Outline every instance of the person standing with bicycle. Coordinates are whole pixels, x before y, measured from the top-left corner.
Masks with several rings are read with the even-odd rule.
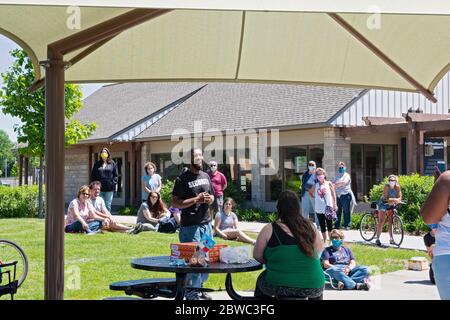
[[[376,245],[381,246],[380,238],[383,228],[387,213],[388,219],[388,229],[390,237],[390,244],[396,244],[393,238],[392,227],[392,221],[393,209],[401,202],[402,198],[401,188],[398,182],[398,178],[394,175],[390,175],[388,178],[388,184],[384,185],[383,195],[380,199],[378,205],[378,222],[376,236]]]

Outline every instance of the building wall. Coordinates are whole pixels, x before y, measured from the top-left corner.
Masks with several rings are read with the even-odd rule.
[[[426,99],[423,95],[418,93],[383,90],[370,90],[365,94],[355,103],[348,108],[331,122],[332,125],[343,126],[361,126],[365,125],[362,118],[367,116],[378,117],[402,117],[402,114],[408,112],[408,108],[419,109],[428,114],[449,114],[450,100],[450,73],[447,73],[436,86],[435,95],[437,99],[437,103],[433,103]]]
[[[89,172],[92,168],[89,168],[89,147],[77,146],[66,149],[65,154],[65,165],[64,188],[64,200],[66,204],[67,204],[76,197],[78,191],[81,186],[89,183]]]

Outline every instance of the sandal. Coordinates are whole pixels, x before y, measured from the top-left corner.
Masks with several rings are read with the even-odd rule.
[[[389,243],[395,245],[396,245],[395,241],[392,239],[390,239]]]

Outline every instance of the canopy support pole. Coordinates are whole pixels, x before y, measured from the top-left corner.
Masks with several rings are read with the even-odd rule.
[[[45,234],[45,300],[64,300],[64,171],[64,165],[65,159],[64,154],[65,120],[64,106],[65,94],[64,86],[65,80],[65,70],[64,55],[87,46],[94,45],[73,58],[79,61],[109,40],[123,31],[171,11],[159,9],[135,9],[48,45],[47,56],[48,60],[43,62],[46,68],[45,86],[46,108],[46,118],[45,122],[46,134],[46,169],[45,173],[46,179],[46,211]]]
[[[65,135],[64,96],[64,67],[63,56],[59,53],[48,50],[48,59],[45,63],[46,71],[45,87],[46,111],[45,109],[46,118],[45,122],[46,128],[45,134],[46,138],[45,155],[47,165],[45,170],[46,184],[45,252],[45,299],[50,300],[62,300],[64,296],[64,185],[64,139]]]
[[[328,15],[338,23],[342,27],[385,63],[404,79],[419,92],[423,94],[427,99],[436,104],[437,100],[434,96],[434,94],[427,89],[418,82],[410,75],[371,42],[346,21],[336,13],[328,13]]]

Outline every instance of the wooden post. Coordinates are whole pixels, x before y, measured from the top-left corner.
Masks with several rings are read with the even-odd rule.
[[[416,123],[412,122],[408,123],[407,147],[407,170],[408,174],[413,173],[417,173],[418,171],[418,144],[419,140],[418,133],[416,129]]]
[[[134,205],[136,196],[136,167],[136,143],[131,141],[130,145],[131,149],[130,162],[130,168],[129,172],[130,178],[130,205]]]
[[[55,52],[49,48],[48,51],[48,61],[45,62],[46,72],[45,86],[46,92],[46,115],[45,119],[46,129],[46,168],[45,172],[46,182],[46,208],[45,231],[45,275],[44,279],[46,300],[63,300],[64,296],[64,194],[64,156],[65,152],[64,145],[65,118],[64,111],[64,66],[63,57],[59,52]]]
[[[29,159],[28,157],[24,157],[24,184],[27,185],[29,184]]]
[[[18,170],[18,178],[19,186],[22,186],[23,180],[23,156],[21,155],[19,155]]]
[[[416,153],[417,159],[417,163],[418,163],[417,167],[418,173],[420,173],[422,176],[424,173],[424,131],[422,130],[418,130],[417,133],[418,142],[417,147],[417,155]]]

